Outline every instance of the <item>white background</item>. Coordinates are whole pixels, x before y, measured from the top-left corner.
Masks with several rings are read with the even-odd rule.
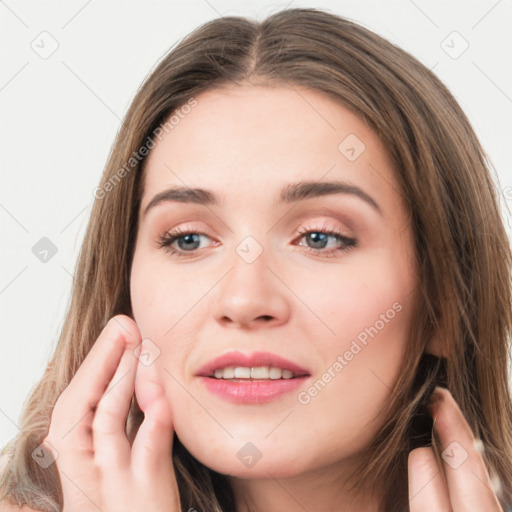
[[[218,16],[239,15],[260,19],[286,7],[321,7],[352,19],[406,49],[437,74],[452,91],[470,119],[495,168],[504,199],[512,200],[511,144],[512,140],[512,68],[509,56],[512,49],[512,0],[452,1],[403,0],[399,1],[341,1],[279,2],[227,0],[135,1],[80,0],[63,2],[0,0],[0,147],[1,163],[0,202],[1,250],[0,296],[1,344],[0,371],[0,446],[17,433],[17,422],[24,399],[41,376],[54,349],[68,304],[74,269],[96,187],[121,120],[141,82],[171,46],[201,24]],[[470,44],[467,50],[455,60],[446,53],[441,44],[455,30]],[[32,248],[42,237],[47,237],[57,246],[57,254],[44,264],[32,252]],[[59,48],[46,59],[41,58],[31,46],[51,48],[51,38]],[[446,42],[457,50],[464,41],[453,34]],[[509,231],[509,213],[504,211]]]

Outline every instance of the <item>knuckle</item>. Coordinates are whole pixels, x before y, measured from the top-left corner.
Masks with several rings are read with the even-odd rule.
[[[61,404],[59,410],[54,409],[52,413],[47,436],[45,438],[53,447],[60,447],[77,448],[83,445],[87,446],[91,434],[90,419],[89,414],[76,420],[76,416],[71,408],[62,409],[63,404]]]
[[[101,400],[98,405],[95,417],[94,416],[92,427],[93,431],[104,435],[108,435],[112,434],[117,433],[117,429],[115,427],[119,422],[119,416],[116,411],[109,407],[105,400]]]

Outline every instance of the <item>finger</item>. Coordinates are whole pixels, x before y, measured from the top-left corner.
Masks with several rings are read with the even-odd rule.
[[[451,511],[451,507],[449,497],[441,475],[440,469],[434,452],[431,447],[423,447],[412,450],[409,454],[408,463],[408,474],[409,500],[410,512],[447,512]]]
[[[59,397],[52,412],[51,427],[54,431],[50,437],[59,445],[66,447],[65,452],[69,453],[79,451],[93,455],[92,426],[94,410],[105,391],[116,370],[128,339],[133,340],[138,334],[138,329],[134,321],[125,315],[117,315],[109,320],[69,384]]]
[[[143,339],[139,363],[137,367],[135,387],[136,397],[141,409],[145,413],[145,417],[138,431],[132,446],[132,469],[135,476],[144,481],[163,472],[166,478],[173,473],[172,460],[172,445],[174,432],[173,428],[171,408],[163,386],[160,381],[157,364],[154,359],[155,353],[158,349],[154,343]],[[149,353],[151,358],[143,357]]]
[[[458,405],[451,394],[447,389],[436,387],[434,401],[429,409],[436,420],[434,424],[434,431],[439,436],[441,453],[448,486],[448,491],[454,512],[478,512],[484,510],[491,512],[503,512],[492,487],[485,463],[475,444],[475,438]]]
[[[135,344],[136,338],[129,338],[115,374],[97,406],[93,422],[93,441],[95,453],[95,463],[104,469],[125,469],[129,468],[131,456],[131,446],[125,431],[127,417],[134,390],[135,375],[138,360],[136,352],[141,346]]]
[[[147,496],[146,503],[148,511],[157,509],[153,502],[159,503],[164,502],[169,504],[168,510],[181,510],[180,496],[172,459],[172,451],[174,430],[172,426],[170,406],[162,388],[159,395],[154,388],[152,394],[152,400],[147,404],[144,420],[138,432],[133,445],[132,454],[132,475],[141,492]]]

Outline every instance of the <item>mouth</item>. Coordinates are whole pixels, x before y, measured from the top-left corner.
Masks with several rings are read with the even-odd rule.
[[[311,375],[308,370],[295,363],[275,354],[264,352],[253,353],[249,355],[239,352],[232,351],[221,356],[204,365],[196,374],[210,392],[230,402],[252,404],[265,402],[291,391],[304,384]]]

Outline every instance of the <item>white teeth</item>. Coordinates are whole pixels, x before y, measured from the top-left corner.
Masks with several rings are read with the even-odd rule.
[[[235,367],[231,366],[224,368],[215,370],[214,377],[218,379],[270,379],[274,380],[283,378],[284,379],[289,379],[295,376],[290,370],[283,370],[277,367],[262,366],[249,368],[250,367]]]
[[[268,379],[269,377],[269,367],[252,367],[250,371],[250,375],[252,379]]]
[[[251,369],[246,367],[236,367],[234,371],[234,377],[236,378],[240,378],[249,379],[251,376]]]
[[[282,371],[280,368],[272,367],[271,369],[270,367],[269,375],[270,379],[280,379],[282,376]]]
[[[235,368],[233,367],[228,367],[223,370],[223,374],[221,378],[234,378],[235,374]]]

